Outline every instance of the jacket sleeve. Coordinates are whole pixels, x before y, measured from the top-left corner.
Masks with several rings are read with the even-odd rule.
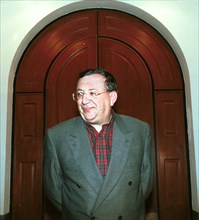
[[[61,211],[61,192],[62,184],[61,171],[54,144],[52,140],[52,138],[49,132],[50,131],[47,131],[45,136],[44,145],[44,190],[46,195],[53,204]]]
[[[149,195],[153,187],[154,171],[154,150],[152,142],[150,127],[148,126],[146,134],[145,143],[144,154],[141,171],[141,182],[144,198],[146,199]]]

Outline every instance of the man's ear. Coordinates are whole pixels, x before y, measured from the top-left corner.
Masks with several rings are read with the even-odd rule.
[[[115,91],[111,91],[110,94],[110,105],[113,106],[114,106],[115,103],[117,99],[117,92]]]

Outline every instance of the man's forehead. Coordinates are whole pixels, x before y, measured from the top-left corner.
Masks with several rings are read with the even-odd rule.
[[[84,76],[84,77],[79,79],[78,84],[78,86],[84,85],[85,86],[94,87],[92,88],[96,87],[100,87],[105,85],[105,77],[99,74],[94,74],[92,75]]]

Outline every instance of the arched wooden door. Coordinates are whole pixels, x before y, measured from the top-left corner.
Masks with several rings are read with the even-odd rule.
[[[188,177],[184,101],[184,89],[179,65],[170,47],[161,35],[145,22],[133,16],[118,11],[106,10],[86,10],[62,17],[45,28],[31,43],[25,52],[17,71],[15,84],[14,131],[14,146],[12,196],[12,213],[13,220],[42,219],[42,203],[43,199],[42,190],[42,169],[43,137],[45,129],[52,126],[61,121],[77,115],[76,105],[72,100],[71,95],[74,90],[78,73],[84,69],[98,67],[107,69],[115,75],[119,85],[119,99],[114,108],[118,112],[139,118],[151,124],[156,148],[156,174],[153,192],[147,204],[148,212],[157,212],[160,220],[190,220],[189,184]]]

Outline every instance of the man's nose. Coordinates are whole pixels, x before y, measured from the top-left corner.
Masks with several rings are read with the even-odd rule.
[[[89,102],[90,102],[90,96],[88,94],[84,93],[82,97],[82,103],[85,104]]]

